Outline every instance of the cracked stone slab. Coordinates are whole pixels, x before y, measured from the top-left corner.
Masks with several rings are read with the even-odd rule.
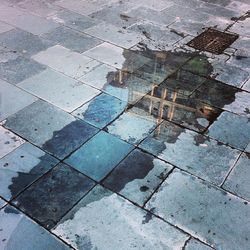
[[[223,186],[223,188],[237,195],[250,201],[250,186],[249,182],[250,170],[249,166],[250,162],[250,157],[249,153],[243,153],[234,167],[232,171],[226,180],[226,181]]]
[[[48,32],[58,27],[58,24],[40,17],[24,11],[19,8],[10,6],[3,5],[1,6],[0,15],[0,20],[1,20],[14,26],[21,29],[29,32],[35,35],[40,35]]]
[[[52,45],[52,43],[28,32],[20,30],[21,29],[13,29],[0,35],[0,45],[7,47],[12,50],[15,50],[20,52],[24,54],[25,55],[30,56],[39,52],[43,50],[45,50]]]
[[[68,166],[61,163],[54,168],[46,175],[45,175],[27,189],[22,193],[15,199],[14,198],[13,204],[30,216],[41,223],[45,228],[51,229],[63,216],[69,210],[94,186],[94,182],[85,176]],[[32,203],[30,202],[32,199]]]
[[[94,59],[102,62],[116,68],[121,69],[124,71],[132,72],[145,64],[145,63],[150,61],[150,59],[143,56],[137,54],[131,51],[123,49],[114,45],[105,42],[100,45],[83,53],[83,55],[87,56]]]
[[[175,228],[157,218],[151,214],[146,212],[141,209],[134,206],[127,201],[113,193],[99,186],[97,186],[84,198],[64,217],[52,231],[54,233],[74,247],[80,249],[90,248],[111,249],[122,249],[120,250],[141,249],[181,249],[187,239],[187,236]]]
[[[42,64],[44,64],[52,68],[73,78],[79,78],[87,73],[99,65],[100,63],[94,60],[76,52],[74,52],[60,45],[55,45],[55,46],[48,48],[48,49],[37,54],[32,57],[34,60]]]
[[[0,222],[1,226],[0,237],[0,248],[8,250],[15,249],[20,249],[20,247],[26,250],[31,250],[35,249],[40,250],[44,249],[51,250],[55,249],[62,250],[68,250],[71,248],[65,244],[43,228],[34,222],[25,215],[13,207],[11,206],[7,206],[0,211]]]
[[[16,84],[44,70],[45,70],[46,67],[40,64],[33,60],[20,56],[16,51],[12,51],[5,48],[6,49],[0,49],[0,77],[1,79],[13,84]]]
[[[87,35],[82,33],[66,27],[61,26],[43,35],[43,38],[50,40],[55,43],[57,43],[73,51],[81,53],[90,49],[98,45],[102,42],[98,39]]]
[[[110,24],[105,23],[101,22],[103,23],[97,24],[97,25],[85,30],[84,32],[90,35],[98,38],[104,41],[109,42],[124,48],[130,48],[141,41],[141,35],[133,31],[124,29]]]
[[[174,170],[174,171],[161,186],[157,193],[153,196],[147,205],[147,209],[154,209],[154,213],[159,216],[205,242],[213,246],[217,249],[248,249],[249,244],[248,239],[250,231],[249,223],[250,209],[250,204],[242,200],[223,191],[179,170]]]
[[[61,159],[65,158],[68,155],[84,143],[95,134],[99,131],[92,126],[81,120],[78,120],[69,114],[44,101],[39,100],[13,115],[7,118],[4,126],[10,129],[25,138],[32,143],[40,147],[44,150]]]
[[[213,250],[213,248],[209,247],[210,246],[204,244],[199,241],[192,238],[193,239],[189,240],[185,248],[185,250]]]
[[[152,195],[155,190],[167,176],[169,172],[174,167],[156,158],[137,149],[135,149],[119,164],[103,182],[104,186],[132,201],[142,206],[148,199]]]
[[[189,130],[180,127],[169,122],[165,121],[157,127],[155,131],[148,136],[139,146],[139,147],[176,166],[195,175],[218,185],[222,183],[228,172],[235,163],[240,153],[240,152],[209,138]]]
[[[76,30],[84,32],[87,29],[97,24],[97,21],[87,16],[81,15],[71,11],[65,9],[61,11],[60,11],[49,17],[47,18],[52,20],[54,20],[53,21],[71,28]]]
[[[17,195],[33,182],[48,171],[58,163],[59,161],[53,157],[47,154],[43,151],[28,143],[24,143],[16,149],[5,156],[0,160],[0,195],[7,200],[11,199]]]
[[[249,118],[228,112],[224,111],[211,126],[208,131],[208,135],[215,139],[239,149],[244,150],[245,148],[248,144],[250,140],[250,127]]]
[[[103,93],[98,96],[94,97],[92,100],[85,104],[81,107],[75,110],[72,114],[85,121],[92,125],[101,129],[103,128],[111,122],[116,118],[126,109],[127,105],[127,103],[116,98],[112,96]]]
[[[4,157],[6,155],[14,150],[20,146],[25,142],[22,138],[16,135],[10,131],[6,129],[1,126],[0,127],[0,146],[1,144],[0,151],[0,158]]]
[[[141,116],[131,112],[128,112],[124,113],[117,119],[107,127],[107,131],[112,134],[123,140],[124,140],[132,144],[137,144],[150,134],[149,133],[153,131],[156,126],[157,125],[155,120],[150,120],[142,118]]]
[[[133,148],[133,146],[103,131],[101,131],[82,146],[77,150],[68,158],[64,161],[81,172],[95,180],[99,181],[105,177]]]
[[[19,83],[18,86],[23,89],[38,97],[47,101],[68,112],[71,112],[77,108],[90,100],[101,92],[89,86],[84,84],[64,75],[48,69],[40,73]]]
[[[9,116],[12,115],[18,111],[29,105],[37,100],[37,98],[23,91],[15,86],[4,81],[0,80],[0,121],[5,119]]]

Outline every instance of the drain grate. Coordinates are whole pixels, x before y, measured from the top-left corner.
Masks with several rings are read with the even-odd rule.
[[[233,34],[225,32],[223,32],[210,28],[209,29],[205,31],[187,43],[187,45],[198,50],[211,52],[212,53],[216,54],[220,54],[227,48],[239,37],[237,34]]]

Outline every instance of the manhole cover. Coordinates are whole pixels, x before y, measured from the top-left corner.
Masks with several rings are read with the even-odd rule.
[[[211,28],[208,29],[196,37],[188,43],[186,44],[189,46],[202,51],[207,51],[216,54],[220,54],[234,42],[238,37],[238,35],[219,31]]]

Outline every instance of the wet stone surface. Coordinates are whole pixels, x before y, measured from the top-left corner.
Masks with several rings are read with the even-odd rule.
[[[248,239],[250,231],[249,226],[250,205],[241,200],[218,189],[198,179],[180,171],[177,170],[172,173],[147,205],[147,209],[154,209],[155,213],[163,218],[195,235],[196,237],[201,239],[212,245],[217,249],[237,249],[239,242],[242,249],[247,249],[249,245]],[[241,211],[239,215],[238,211]],[[233,233],[234,237],[231,237]]]
[[[58,163],[58,160],[51,156],[47,154],[43,151],[28,143],[25,143],[1,159],[0,160],[0,195],[7,200],[9,200],[17,195],[33,182],[48,171]]]
[[[60,164],[53,169],[47,174],[42,177],[35,183],[27,189],[15,199],[14,198],[13,204],[19,208],[41,224],[45,227],[49,229],[53,227],[69,209],[71,209],[87,192],[94,186],[94,182],[85,176],[76,171],[70,167],[64,164]]]
[[[98,186],[77,204],[78,205],[65,216],[52,231],[61,238],[76,248],[83,249],[89,248],[106,249],[116,248],[123,249],[160,249],[170,249],[173,247],[177,249],[181,249],[187,239],[186,235],[152,215],[148,215],[145,211],[141,210],[122,198]]]
[[[159,185],[166,177],[169,172],[172,168],[172,166],[156,158],[137,149],[135,149],[121,162],[103,182],[104,185],[113,191],[118,193],[122,195],[128,199],[142,206]]]
[[[222,183],[227,174],[227,173],[234,164],[239,156],[240,152],[224,145],[214,140],[178,126],[168,122],[163,122],[156,130],[139,145],[139,147],[178,167],[202,178],[218,185]]]
[[[58,239],[43,228],[34,222],[22,213],[16,209],[10,206],[6,206],[5,208],[0,211],[0,246],[3,249],[9,250],[14,249],[24,249],[29,250],[36,249],[40,250],[44,249],[53,250],[51,249],[66,250],[71,249],[65,244]]]

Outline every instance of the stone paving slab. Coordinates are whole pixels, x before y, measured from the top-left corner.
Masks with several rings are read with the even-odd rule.
[[[193,239],[189,240],[185,248],[185,250],[211,250],[214,249],[202,243],[197,240]]]
[[[8,250],[15,249],[20,249],[31,250],[35,249],[40,250],[45,249],[52,250],[56,249],[61,250],[67,250],[71,249],[71,248],[58,239],[43,228],[34,222],[22,213],[16,209],[10,206],[6,206],[5,208],[0,211],[0,221],[1,225],[0,238],[0,248]]]
[[[65,216],[52,231],[54,233],[76,248],[81,249],[88,248],[107,249],[118,248],[123,250],[128,249],[182,249],[187,237],[187,236],[175,228],[140,209],[113,193],[98,186],[77,204],[78,205]]]
[[[6,202],[2,199],[0,197],[0,209],[2,209],[6,204]]]
[[[72,208],[94,185],[94,182],[85,176],[68,166],[61,163],[54,168],[46,175],[41,178],[34,184],[27,189],[12,202],[16,206],[47,228],[51,228],[60,220],[62,216]],[[32,199],[32,203],[30,202]]]
[[[154,212],[168,221],[212,245],[217,249],[248,249],[249,244],[248,239],[250,231],[250,220],[249,222],[250,207],[249,203],[242,200],[227,193],[196,178],[178,170],[175,170],[163,184],[147,205],[147,209],[154,209]]]

